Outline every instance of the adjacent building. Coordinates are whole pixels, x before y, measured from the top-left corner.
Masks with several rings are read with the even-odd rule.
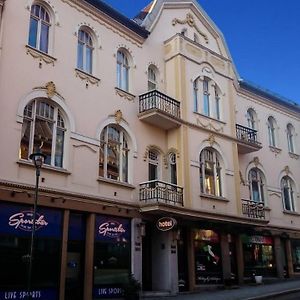
[[[88,300],[122,296],[122,286],[131,272],[141,283],[143,291],[170,294],[199,289],[204,286],[233,283],[242,284],[255,274],[275,278],[293,277],[300,274],[300,143],[300,106],[240,78],[222,34],[197,1],[154,0],[131,21],[100,0],[0,0],[0,99],[2,104],[0,133],[3,143],[0,149],[0,299],[23,299],[26,295],[28,257],[32,226],[32,211],[35,189],[35,169],[29,155],[39,149],[46,155],[40,180],[33,265],[32,299]]]

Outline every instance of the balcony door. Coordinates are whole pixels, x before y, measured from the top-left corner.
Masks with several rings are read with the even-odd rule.
[[[158,180],[159,162],[159,155],[156,151],[152,150],[150,150],[148,156],[148,180],[151,181]],[[155,187],[155,182],[151,183],[151,187]]]

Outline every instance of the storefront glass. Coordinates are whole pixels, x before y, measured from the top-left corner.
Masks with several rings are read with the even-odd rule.
[[[94,282],[93,297],[94,299],[105,298],[120,297],[122,293],[122,286],[128,279],[128,275],[130,274],[131,266],[130,252],[131,246],[131,236],[130,219],[101,216],[96,216],[95,233],[94,264]]]
[[[273,245],[273,240],[271,237],[261,236],[249,236],[245,235],[242,236],[244,257],[244,263],[245,267],[244,274],[245,277],[250,277],[254,275],[252,274],[267,276],[276,276],[275,261]]]
[[[217,233],[211,230],[194,230],[194,240],[195,262],[195,284],[218,284],[222,282],[222,271],[221,254],[221,250],[219,236]]]
[[[293,266],[294,272],[300,272],[300,240],[291,240],[292,258],[293,262]]]
[[[23,299],[27,297],[28,258],[30,245],[32,226],[32,219],[33,215],[31,206],[2,203],[0,207],[0,299]],[[60,269],[61,257],[62,215],[60,211],[46,208],[38,207],[37,211],[36,230],[33,258],[32,279],[32,299],[54,300],[58,299]]]

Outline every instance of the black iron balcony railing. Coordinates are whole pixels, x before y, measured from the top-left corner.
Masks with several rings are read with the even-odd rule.
[[[252,129],[238,124],[236,124],[236,135],[237,139],[254,144],[260,145],[260,144],[257,140],[257,130]]]
[[[139,193],[140,201],[150,202],[148,203],[154,202],[170,204],[179,205],[183,206],[183,188],[176,185],[157,180],[154,180],[146,182],[140,184],[140,189]]]
[[[156,90],[152,90],[139,96],[139,112],[141,113],[152,109],[156,109],[171,115],[172,116],[178,118],[180,118],[180,102]]]
[[[242,199],[242,214],[246,216],[253,219],[265,219],[265,208],[264,203],[247,200]]]

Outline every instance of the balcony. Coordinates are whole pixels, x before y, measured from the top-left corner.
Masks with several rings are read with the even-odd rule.
[[[172,129],[181,126],[180,113],[180,102],[156,90],[152,90],[139,96],[139,119],[148,123],[166,130]]]
[[[146,182],[140,184],[140,188],[139,195],[140,201],[143,201],[148,204],[149,203],[153,204],[156,203],[160,203],[183,206],[183,188],[176,185],[157,180],[154,180]]]
[[[265,208],[263,203],[262,202],[258,202],[247,200],[242,199],[242,214],[247,217],[253,219],[265,220]]]
[[[238,149],[239,153],[243,154],[252,152],[260,150],[262,148],[261,144],[257,140],[257,131],[253,129],[237,124],[236,125],[236,135],[238,142]]]

